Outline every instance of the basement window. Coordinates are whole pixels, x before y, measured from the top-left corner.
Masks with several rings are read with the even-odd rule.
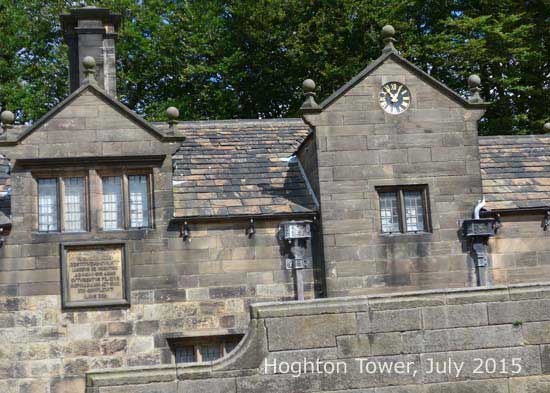
[[[400,187],[383,187],[377,188],[379,199],[380,212],[381,232],[385,234],[408,233],[430,232],[429,221],[428,191],[427,186],[404,186]]]
[[[169,344],[173,351],[175,356],[176,363],[183,363],[187,364],[194,363],[201,363],[214,361],[232,352],[241,340],[244,335],[227,335],[223,336],[217,336],[195,337],[169,339]]]

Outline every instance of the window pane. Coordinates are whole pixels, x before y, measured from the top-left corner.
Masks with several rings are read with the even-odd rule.
[[[76,232],[85,231],[86,223],[86,216],[85,185],[84,178],[73,177],[73,178],[64,178],[64,230],[68,232]]]
[[[240,343],[237,341],[227,341],[229,342],[225,342],[225,352],[228,354],[234,350],[237,346]]]
[[[122,181],[121,177],[102,177],[103,189],[103,230],[113,230],[122,228],[123,209],[122,204]]]
[[[130,226],[135,228],[138,227],[146,227],[149,225],[148,220],[148,176],[128,176],[129,187],[130,207]]]
[[[176,347],[176,363],[192,363],[196,361],[195,356],[195,348],[192,346],[185,346],[181,347]]]
[[[38,209],[39,213],[38,218],[38,223],[39,231],[58,231],[58,194],[57,179],[38,179]]]
[[[399,223],[398,202],[397,193],[393,192],[387,192],[385,193],[380,193],[380,214],[381,218],[382,232],[387,233],[399,232]]]
[[[208,344],[200,345],[199,350],[201,354],[201,357],[203,362],[216,360],[217,359],[221,357],[220,349],[220,345],[219,343],[215,343],[213,344]]]
[[[407,232],[424,231],[424,210],[422,198],[422,192],[418,191],[408,191],[404,193],[405,207],[406,227]]]

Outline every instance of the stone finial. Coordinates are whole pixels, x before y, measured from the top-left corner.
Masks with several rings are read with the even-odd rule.
[[[4,131],[4,133],[7,129],[12,128],[15,120],[15,116],[13,112],[5,110],[6,111],[1,112],[0,117],[0,119],[2,123],[2,127]]]
[[[168,118],[168,123],[170,127],[173,127],[176,123],[177,125],[177,119],[178,119],[180,115],[179,110],[175,107],[171,106],[166,109],[166,114]]]
[[[550,133],[550,122],[546,122],[543,126],[543,128],[544,132],[549,133]]]
[[[381,31],[381,35],[385,46],[383,49],[383,53],[391,52],[398,53],[397,49],[395,48],[394,43],[396,40],[394,37],[396,32],[393,26],[391,25],[384,25]]]
[[[468,85],[470,93],[469,102],[472,103],[483,103],[483,99],[480,95],[481,87],[480,89],[481,81],[481,80],[479,76],[475,74],[473,74],[469,76],[468,81]]]
[[[307,79],[303,81],[302,86],[306,98],[300,109],[303,110],[314,110],[319,109],[319,106],[315,100],[315,92],[316,86],[315,82],[311,79]]]
[[[96,72],[95,70],[96,64],[96,60],[91,56],[85,56],[82,61],[83,66],[84,68],[84,72],[85,78],[83,82],[92,84],[96,84],[97,83],[95,77]]]

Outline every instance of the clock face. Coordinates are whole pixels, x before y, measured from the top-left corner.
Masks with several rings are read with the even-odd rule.
[[[411,95],[409,89],[404,85],[398,82],[389,82],[382,86],[379,95],[379,99],[380,105],[384,111],[390,114],[400,114],[407,110],[410,105],[411,99]]]

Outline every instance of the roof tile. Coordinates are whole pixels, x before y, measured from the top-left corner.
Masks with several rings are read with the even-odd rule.
[[[531,135],[519,136],[511,135],[509,136],[501,136],[479,137],[479,144],[480,160],[483,189],[487,202],[487,207],[491,209],[508,209],[550,207],[550,135]]]
[[[236,120],[222,121],[180,122],[178,126],[186,139],[174,156],[174,182],[173,186],[175,213],[177,217],[243,215],[268,215],[280,213],[303,213],[317,210],[297,163],[288,160],[309,133],[309,127],[300,119],[276,119],[274,120]]]

